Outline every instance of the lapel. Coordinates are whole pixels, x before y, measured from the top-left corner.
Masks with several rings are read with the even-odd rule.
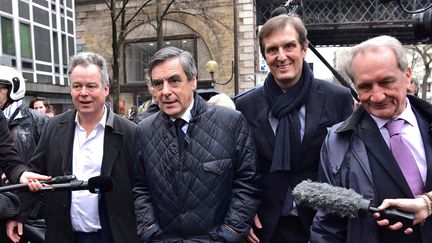
[[[268,119],[269,117],[270,108],[269,104],[266,100],[264,94],[264,90],[262,87],[261,92],[261,103],[262,105],[260,109],[258,109],[257,121],[259,126],[261,126],[261,127],[260,131],[267,142],[272,149],[273,152],[275,140],[275,135]]]
[[[306,148],[313,140],[316,133],[316,130],[319,126],[321,119],[325,95],[317,86],[316,82],[312,81],[310,89],[310,94],[307,100],[306,105],[305,125],[304,134],[301,147]]]
[[[108,114],[107,115],[107,119],[105,128],[104,141],[104,147],[102,163],[101,170],[101,175],[110,176],[115,162],[117,161],[118,154],[122,147],[123,133],[118,131],[116,126],[114,126],[114,121],[119,118],[115,117],[114,112],[110,110],[106,105]]]
[[[358,135],[365,145],[368,151],[374,155],[377,159],[376,161],[380,164],[383,169],[387,172],[389,176],[393,181],[404,193],[408,197],[413,197],[412,193],[399,167],[386,143],[381,134],[375,122],[369,114],[366,114],[363,119],[361,123],[360,127],[358,131]],[[375,178],[375,180],[379,180],[379,178]]]
[[[425,187],[424,191],[427,192],[432,190],[432,124],[429,124],[417,111],[414,107],[412,107],[415,115],[417,119],[417,121],[422,138],[425,152],[427,167],[427,173]]]
[[[58,142],[60,149],[59,149],[62,167],[62,173],[65,175],[72,173],[72,154],[74,137],[75,129],[75,117],[76,111],[71,111],[65,115],[63,119],[59,124],[59,134],[58,138],[60,139]]]
[[[103,175],[107,176],[111,175],[112,169],[116,160],[118,156],[119,151],[121,148],[122,134],[118,133],[113,129],[110,127],[106,126],[105,130],[104,141],[104,147],[102,165],[101,171],[101,175]]]

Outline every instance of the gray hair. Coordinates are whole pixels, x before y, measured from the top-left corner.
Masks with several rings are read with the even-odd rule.
[[[196,66],[195,61],[191,53],[187,51],[184,51],[176,47],[166,47],[159,50],[151,57],[148,68],[150,77],[150,80],[152,80],[151,74],[152,70],[155,66],[164,62],[168,59],[176,57],[179,61],[186,75],[188,80],[192,80],[192,79],[197,77],[197,70]]]
[[[355,46],[351,50],[351,57],[348,63],[347,68],[347,73],[353,82],[355,82],[352,71],[352,61],[357,54],[361,53],[365,53],[369,51],[375,50],[382,47],[386,47],[392,50],[395,54],[397,59],[398,67],[404,73],[408,67],[408,62],[406,54],[406,50],[403,46],[402,43],[395,38],[387,35],[383,35],[381,36],[375,37],[365,41]]]
[[[83,52],[76,54],[70,58],[68,69],[67,73],[70,80],[70,76],[76,66],[81,65],[87,66],[93,64],[97,66],[100,72],[102,85],[105,86],[110,83],[109,82],[109,78],[108,69],[105,59],[100,55],[92,52]]]

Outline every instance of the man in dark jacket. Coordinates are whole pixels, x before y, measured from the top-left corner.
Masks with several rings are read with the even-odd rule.
[[[322,149],[320,173],[322,180],[340,187],[351,188],[371,201],[371,206],[376,207],[386,198],[412,198],[432,190],[432,107],[429,103],[407,94],[412,71],[408,64],[405,49],[399,41],[390,36],[379,36],[361,43],[351,50],[352,57],[348,66],[351,78],[357,90],[361,106],[346,121],[331,128]],[[318,243],[379,243],[425,243],[432,242],[432,221],[428,220],[421,226],[417,225],[413,227],[414,232],[408,236],[401,231],[394,231],[378,226],[371,215],[361,215],[357,218],[344,218],[318,211],[311,228],[311,243]],[[399,131],[394,132],[394,124],[399,125]]]
[[[195,62],[189,52],[172,47],[159,50],[152,58],[149,65],[149,71],[156,98],[161,110],[140,122],[137,132],[137,143],[136,150],[138,158],[136,181],[134,189],[138,232],[144,241],[159,242],[178,242],[184,240],[188,242],[238,242],[248,232],[259,201],[258,197],[259,189],[257,183],[258,176],[254,143],[245,119],[239,112],[225,107],[208,105],[195,91],[197,83],[197,72]]]
[[[2,112],[0,112],[0,168],[7,168],[8,165],[10,165],[7,174],[13,167],[16,167],[12,165],[20,165],[23,163],[18,154],[14,145],[8,129],[7,122]],[[6,192],[8,193],[0,193],[0,220],[4,220],[6,219],[15,217],[19,211],[19,200],[16,195]],[[7,242],[5,231],[4,233],[4,226],[0,230],[0,242]],[[3,226],[4,224],[0,224]]]
[[[24,78],[22,76],[18,71],[11,67],[0,65],[0,107],[8,121],[8,126],[19,154],[24,162],[28,163],[39,141],[42,129],[48,118],[47,116],[28,107],[23,104],[23,100],[26,90]]]
[[[348,89],[322,80],[315,79],[308,65],[304,60],[308,48],[307,33],[304,25],[300,18],[293,16],[281,15],[270,19],[264,24],[259,34],[259,38],[262,54],[269,66],[270,72],[263,86],[252,91],[237,99],[236,106],[244,115],[252,129],[257,147],[258,156],[265,174],[263,181],[265,185],[261,203],[254,221],[254,227],[249,236],[249,241],[256,242],[304,243],[308,241],[309,235],[309,230],[315,211],[294,204],[291,191],[298,183],[305,179],[316,180],[319,162],[319,152],[327,131],[327,127],[341,121],[350,115],[353,110],[353,100]]]
[[[75,109],[52,118],[48,122],[44,128],[41,139],[29,164],[35,171],[52,176],[74,175],[80,180],[86,181],[90,178],[101,175],[112,177],[115,185],[113,190],[102,195],[92,194],[88,191],[60,192],[44,193],[44,215],[47,225],[46,242],[79,243],[87,242],[104,243],[133,243],[138,242],[133,204],[132,185],[133,168],[136,158],[133,151],[134,147],[134,134],[137,127],[134,123],[115,114],[105,103],[106,98],[109,94],[109,79],[107,66],[104,58],[97,54],[83,52],[72,57],[69,64],[68,74],[71,85],[71,94]],[[9,222],[8,235],[15,241],[20,237],[12,231],[18,222]]]
[[[19,155],[26,165],[28,163],[40,139],[42,129],[48,118],[47,116],[24,105],[23,100],[26,90],[24,78],[22,76],[16,69],[6,66],[0,66],[0,106],[8,121],[7,123]],[[30,240],[32,241],[43,240],[43,237],[35,237],[35,235],[43,235],[45,230],[45,224],[40,212],[41,202],[37,202],[33,207],[26,225],[27,225],[24,236],[24,240]],[[22,201],[27,200],[26,196],[17,194],[21,196]],[[2,179],[7,182],[7,178],[5,175]]]

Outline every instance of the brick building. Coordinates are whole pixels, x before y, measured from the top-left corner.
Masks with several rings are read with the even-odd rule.
[[[196,57],[199,73],[198,88],[202,91],[210,88],[220,92],[224,92],[232,96],[237,93],[252,88],[255,84],[256,32],[253,0],[238,0],[190,1],[185,0],[176,2],[169,8],[174,12],[167,15],[163,24],[164,46],[176,46],[191,52]],[[156,50],[157,35],[154,26],[156,22],[156,1],[152,1],[136,18],[135,28],[129,28],[123,45],[120,49],[120,81],[121,85],[120,104],[124,106],[125,114],[131,105],[139,105],[149,98],[145,82],[148,76],[147,69],[147,61]],[[111,21],[107,5],[101,1],[75,0],[76,37],[77,51],[84,50],[98,52],[110,62],[112,61],[111,34]],[[215,60],[219,65],[219,71],[215,73],[215,80],[225,83],[233,75],[233,80],[226,85],[210,84],[211,76],[206,70],[206,63],[211,60]],[[134,13],[144,1],[138,0],[127,5],[127,15]],[[168,1],[162,1],[162,8],[164,9]],[[237,19],[233,17],[237,12]],[[237,26],[233,25],[237,20]],[[204,12],[206,17],[202,17]]]

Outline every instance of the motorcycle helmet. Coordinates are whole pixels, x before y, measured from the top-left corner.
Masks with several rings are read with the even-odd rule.
[[[16,101],[20,100],[24,98],[26,89],[25,88],[25,84],[23,76],[15,69],[11,67],[0,65],[0,84],[2,84],[7,85],[9,89],[8,94],[8,98],[12,100],[12,101]]]

